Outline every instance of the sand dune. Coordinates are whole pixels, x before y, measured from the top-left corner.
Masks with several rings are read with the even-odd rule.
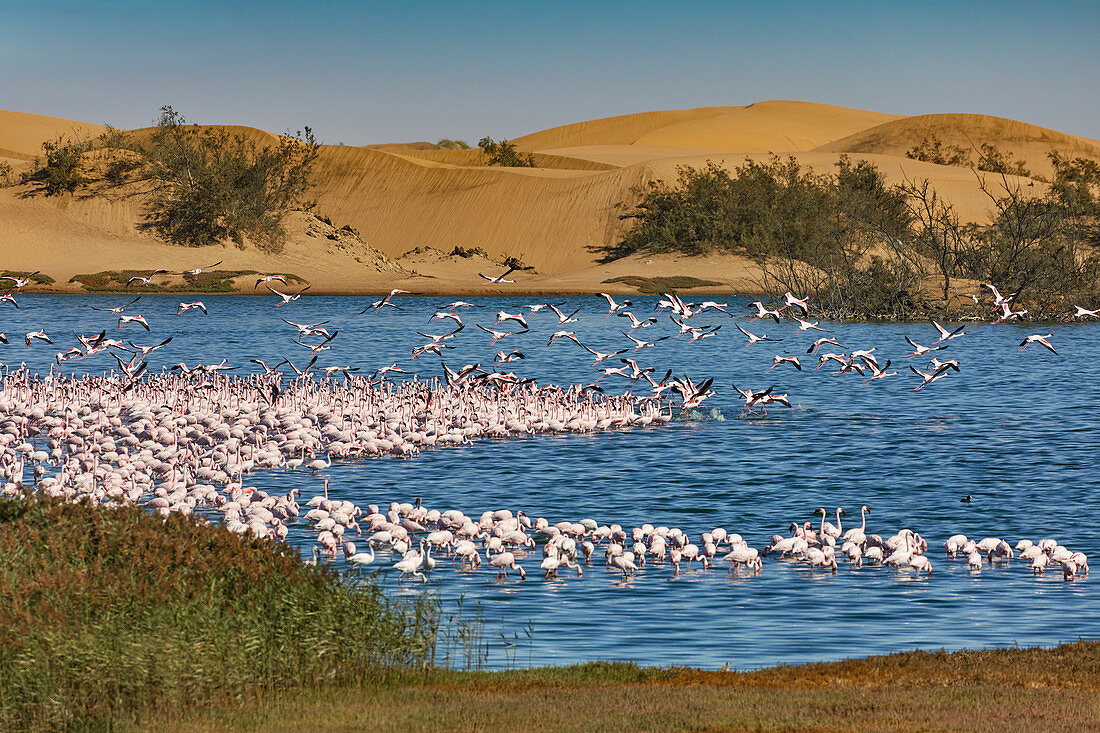
[[[769,101],[731,109],[720,114],[670,125],[642,135],[634,143],[641,145],[689,147],[724,152],[761,152],[778,151],[791,152],[808,150],[875,125],[897,119],[898,116],[805,102]]]
[[[106,130],[105,126],[39,115],[0,110],[0,156],[18,160],[30,160],[42,152],[41,146],[44,141],[55,140],[61,135],[71,139],[95,136]]]
[[[381,292],[396,284],[423,292],[469,294],[501,291],[530,292],[630,292],[630,286],[603,284],[617,276],[687,275],[729,283],[725,290],[751,290],[756,266],[740,257],[689,258],[669,256],[633,258],[599,265],[598,248],[614,241],[623,228],[621,202],[631,201],[631,189],[656,179],[673,180],[679,166],[700,166],[709,161],[730,168],[772,153],[791,156],[821,172],[833,168],[841,152],[873,161],[891,181],[928,178],[967,220],[985,221],[990,207],[971,171],[908,160],[903,153],[932,132],[947,144],[992,142],[1042,172],[1047,150],[1100,159],[1100,143],[1023,123],[978,115],[930,115],[906,117],[804,102],[772,101],[758,104],[640,113],[561,126],[515,139],[516,146],[534,153],[538,168],[488,168],[480,150],[435,150],[427,142],[360,147],[323,145],[315,172],[317,212],[358,230],[366,244],[344,245],[313,233],[304,220],[292,218],[290,240],[284,253],[274,256],[227,246],[198,250],[167,246],[140,229],[141,211],[138,202],[76,197],[26,197],[24,187],[0,189],[0,269],[44,270],[62,284],[74,274],[116,269],[167,267],[181,269],[224,257],[227,268],[293,272],[313,282],[315,292]],[[0,158],[22,165],[40,151],[41,142],[63,134],[92,135],[103,127],[16,112],[0,112]],[[517,256],[535,269],[517,274],[517,285],[488,290],[476,274],[491,269],[505,256]],[[276,138],[271,133],[248,127],[223,128],[266,144]],[[448,255],[457,246],[483,249],[488,257],[465,258]],[[376,250],[397,262],[401,269],[379,266]]]
[[[820,145],[816,150],[830,152],[875,153],[900,157],[926,137],[934,135],[945,145],[953,145],[976,153],[985,142],[993,143],[1003,152],[1012,154],[1016,159],[1025,161],[1029,169],[1044,176],[1053,171],[1048,159],[1048,153],[1053,150],[1071,158],[1080,157],[1100,159],[1100,141],[1070,135],[1057,131],[1009,119],[975,114],[932,114],[897,119]]]

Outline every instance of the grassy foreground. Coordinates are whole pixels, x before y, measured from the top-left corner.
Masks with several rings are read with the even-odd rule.
[[[492,673],[454,673],[435,670],[417,678],[394,679],[383,685],[323,687],[213,708],[183,718],[173,715],[146,720],[147,728],[168,726],[182,730],[290,730],[299,729],[628,731],[645,730],[917,730],[1004,731],[1097,730],[1100,726],[1100,642],[1079,642],[1054,648],[930,653],[914,652],[833,663],[774,668],[748,673],[707,672],[685,669],[646,669],[624,664],[601,664]]]
[[[395,670],[429,666],[439,613],[430,598],[413,605],[391,605],[374,586],[351,587],[333,572],[304,565],[293,548],[244,538],[178,514],[163,521],[138,508],[105,508],[41,500],[4,500],[0,502],[0,714],[0,730],[100,726],[165,710],[177,715],[199,707],[250,696],[260,698],[280,690],[300,690],[324,681],[339,684],[381,681]]]
[[[1083,641],[1054,648],[940,653],[913,652],[865,659],[737,673],[603,663],[505,672],[455,672],[431,666],[440,637],[438,607],[428,601],[412,607],[390,604],[375,587],[351,588],[332,572],[303,565],[293,549],[252,541],[177,515],[164,522],[138,509],[106,509],[44,501],[0,501],[0,717],[0,729],[255,730],[718,730],[1077,730],[1100,729],[1100,642]]]

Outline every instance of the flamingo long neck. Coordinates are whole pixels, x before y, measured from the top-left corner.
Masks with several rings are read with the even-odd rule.
[[[865,508],[861,508],[861,519],[862,521],[860,531],[865,533],[866,525],[865,512]]]
[[[841,510],[840,506],[836,510],[836,518],[837,524],[836,526],[838,531],[842,531],[841,520]]]
[[[822,514],[821,523],[820,527],[819,534],[824,534],[824,526],[826,514],[824,510],[820,513]]]

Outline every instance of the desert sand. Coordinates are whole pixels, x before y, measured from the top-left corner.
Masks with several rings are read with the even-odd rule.
[[[339,227],[350,224],[359,235],[330,237],[336,230],[303,213],[289,217],[287,247],[277,256],[231,246],[183,248],[166,244],[140,229],[141,211],[138,201],[70,196],[28,196],[25,186],[0,188],[0,270],[42,270],[57,282],[38,289],[81,293],[83,286],[68,281],[76,274],[125,269],[187,269],[225,260],[221,268],[293,273],[312,283],[313,294],[374,294],[395,287],[431,294],[633,293],[634,286],[603,282],[619,276],[692,276],[722,283],[696,292],[753,293],[758,273],[752,261],[738,256],[638,256],[601,264],[598,248],[614,241],[622,229],[620,202],[631,200],[631,189],[654,179],[673,179],[679,166],[700,166],[709,161],[728,168],[772,154],[789,155],[821,172],[831,168],[841,154],[874,162],[892,181],[927,178],[966,220],[988,221],[988,203],[970,169],[912,161],[903,154],[927,134],[968,149],[989,141],[1043,175],[1050,171],[1047,152],[1100,159],[1100,142],[1016,121],[974,114],[933,114],[909,117],[798,101],[770,101],[747,105],[638,113],[556,127],[514,139],[518,148],[535,155],[537,169],[487,167],[479,150],[436,150],[426,143],[322,147],[314,175],[318,212]],[[0,111],[0,160],[19,170],[40,153],[43,140],[99,134],[103,126],[25,113]],[[477,273],[498,274],[504,257],[517,257],[535,269],[515,274],[515,285],[486,286]],[[262,140],[274,140],[273,134],[252,128],[228,128]],[[486,256],[450,256],[455,247],[482,249]],[[254,280],[239,279],[241,289],[251,291]]]

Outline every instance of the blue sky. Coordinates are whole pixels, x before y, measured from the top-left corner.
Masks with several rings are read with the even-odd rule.
[[[974,112],[1013,118],[1100,139],[1100,43],[1100,3],[995,2],[697,2],[371,2],[143,2],[115,0],[0,1],[0,107],[129,128],[149,124],[162,104],[171,104],[191,121],[250,125],[280,132],[310,124],[323,142],[361,144],[460,137],[473,143],[482,136],[513,137],[560,124],[648,110],[743,104],[769,99],[800,99],[893,113]]]

